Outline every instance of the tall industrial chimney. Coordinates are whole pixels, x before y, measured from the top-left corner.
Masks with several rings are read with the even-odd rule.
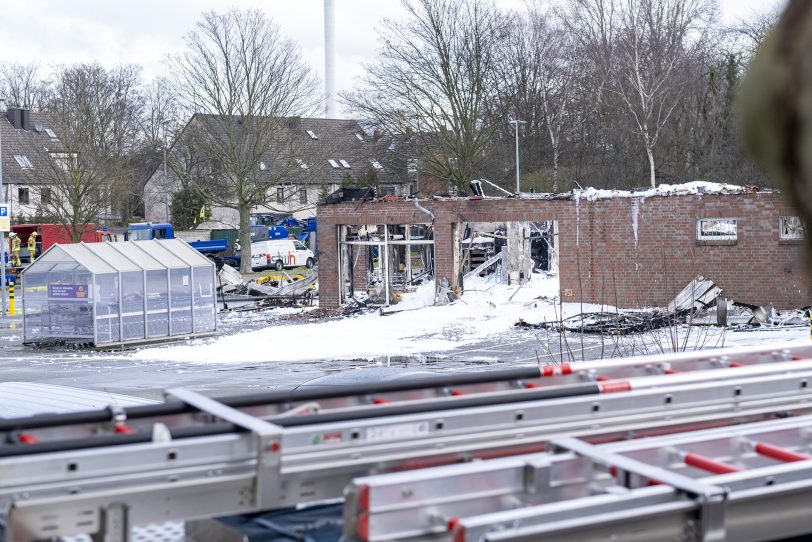
[[[324,20],[325,64],[325,110],[324,114],[325,118],[336,118],[338,114],[336,98],[335,71],[336,56],[335,43],[335,23],[334,6],[335,0],[324,0]]]

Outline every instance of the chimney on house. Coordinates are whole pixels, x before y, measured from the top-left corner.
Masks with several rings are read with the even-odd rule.
[[[22,128],[29,131],[32,129],[31,114],[30,109],[25,109],[21,109],[21,124]]]
[[[22,129],[22,109],[18,107],[7,107],[7,117],[9,121],[13,128],[18,129]]]
[[[381,138],[381,132],[379,129],[375,128],[373,132],[373,141],[376,142]]]

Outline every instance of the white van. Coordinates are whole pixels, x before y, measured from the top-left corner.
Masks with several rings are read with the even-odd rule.
[[[272,268],[278,270],[295,267],[304,266],[311,268],[315,265],[315,257],[313,252],[298,240],[285,239],[254,242],[251,246],[251,252],[252,256],[251,263],[253,270],[260,270]]]

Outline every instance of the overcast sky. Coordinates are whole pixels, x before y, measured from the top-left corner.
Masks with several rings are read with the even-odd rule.
[[[324,69],[322,0],[177,0],[23,0],[5,8],[3,29],[0,33],[0,62],[37,62],[45,66],[96,61],[108,67],[121,63],[134,63],[142,66],[145,79],[165,74],[163,61],[167,54],[183,50],[183,36],[192,29],[201,12],[212,9],[223,10],[228,5],[263,9],[281,28],[283,33],[297,41],[301,46],[306,59],[322,78]],[[373,61],[376,47],[376,26],[383,17],[398,18],[404,13],[399,0],[336,0],[337,85],[340,92],[352,88],[353,78],[361,73],[361,63]],[[729,22],[765,7],[782,4],[784,0],[721,0],[722,20]],[[522,0],[497,0],[507,7],[524,5]]]

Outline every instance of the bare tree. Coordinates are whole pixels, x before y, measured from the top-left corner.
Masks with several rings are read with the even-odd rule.
[[[46,105],[46,111],[58,141],[54,141],[49,148],[42,149],[39,163],[44,164],[41,176],[44,183],[39,193],[44,213],[67,228],[75,242],[81,239],[89,225],[98,222],[100,216],[111,210],[111,192],[114,187],[127,182],[126,157],[136,136],[138,124],[138,89],[140,69],[134,66],[123,66],[109,71],[97,64],[84,64],[59,69],[55,74]]]
[[[27,64],[11,63],[0,66],[0,89],[1,97],[5,98],[10,105],[14,105],[35,110],[41,109],[46,92],[46,85],[41,77],[38,64],[34,63]]]
[[[739,48],[742,54],[748,59],[752,58],[769,33],[777,24],[780,14],[780,10],[776,7],[752,11],[748,17],[739,18],[727,31],[738,41]]]
[[[619,12],[616,0],[568,0],[564,4],[560,20],[563,29],[573,49],[569,54],[572,82],[567,131],[572,137],[571,145],[576,162],[570,165],[572,171],[581,172],[576,177],[585,175],[591,184],[596,184],[600,178],[609,178],[615,176],[611,163],[607,164],[606,151],[613,148],[612,136],[615,131],[613,125],[619,115],[608,92],[619,20]],[[596,163],[597,167],[589,167],[590,163]]]
[[[159,77],[144,87],[140,94],[139,107],[139,127],[133,150],[129,154],[127,162],[128,176],[129,181],[116,186],[114,192],[114,204],[124,220],[136,215],[143,216],[144,187],[154,172],[163,166],[168,144],[174,140],[180,128],[181,116],[181,107],[170,83],[167,79]],[[172,193],[169,187],[167,194]],[[172,186],[167,181],[166,186]]]
[[[524,120],[526,124],[523,137],[522,168],[531,175],[530,183],[534,181],[532,174],[534,169],[550,171],[552,192],[558,191],[559,171],[563,140],[566,131],[570,128],[569,107],[575,92],[574,77],[577,64],[573,40],[564,27],[556,9],[545,8],[538,2],[530,4],[527,13],[512,13],[508,15],[511,31],[503,44],[502,57],[497,66],[498,103],[493,107],[492,117],[506,119],[513,117]],[[514,134],[512,128],[503,140],[512,151]],[[501,158],[506,161],[513,152],[504,154]]]
[[[187,52],[169,58],[178,97],[194,115],[181,137],[183,145],[174,145],[171,160],[173,173],[184,183],[195,188],[209,201],[216,205],[234,209],[239,213],[241,256],[240,271],[251,271],[250,214],[254,207],[264,205],[274,196],[270,190],[298,168],[292,148],[294,142],[287,118],[316,111],[318,100],[314,93],[319,85],[294,42],[281,36],[278,27],[259,10],[245,11],[233,9],[226,14],[206,13],[186,38]]]
[[[684,84],[685,66],[689,59],[692,43],[701,43],[706,31],[710,10],[705,0],[627,0],[623,13],[614,56],[615,70],[613,89],[622,99],[633,119],[638,133],[642,139],[649,165],[649,175],[651,186],[656,187],[656,167],[654,151],[663,128],[669,121],[681,98],[681,88]]]
[[[344,102],[364,120],[394,136],[409,136],[412,147],[420,152],[423,172],[462,187],[482,171],[488,159],[488,150],[504,120],[489,117],[489,101],[494,94],[498,49],[507,34],[505,20],[491,3],[485,0],[403,0],[408,17],[405,21],[384,20],[380,34],[381,47],[375,62],[366,66],[355,92],[342,95]]]
[[[575,69],[579,66],[573,61],[574,45],[571,36],[558,22],[557,17],[549,17],[537,9],[530,12],[531,38],[535,46],[534,54],[538,56],[539,74],[539,90],[546,129],[550,140],[552,168],[552,191],[557,193],[562,132],[568,119],[569,108],[574,92]]]
[[[182,116],[180,103],[170,80],[159,76],[147,86],[143,93],[143,106],[140,127],[140,137],[144,147],[158,151],[164,148],[166,141],[171,141],[179,131]]]

